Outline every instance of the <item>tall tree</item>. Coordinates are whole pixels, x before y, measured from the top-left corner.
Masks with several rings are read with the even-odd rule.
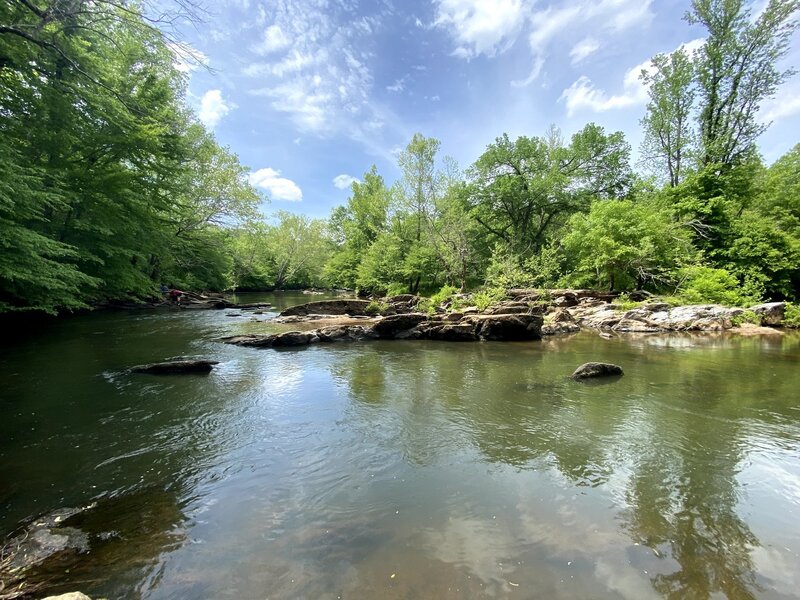
[[[573,213],[587,208],[592,198],[615,198],[624,195],[631,181],[629,162],[630,148],[621,132],[607,134],[597,124],[589,124],[571,138],[569,145],[564,144],[554,130],[542,138],[519,137],[513,142],[505,134],[490,145],[469,170],[470,186],[469,193],[473,216],[487,232],[510,247],[519,257],[541,249],[550,230],[561,224]]]
[[[669,184],[674,188],[682,181],[686,162],[694,144],[694,139],[691,123],[694,100],[694,71],[691,58],[681,49],[669,55],[660,54],[652,59],[653,71],[643,70],[640,79],[648,88],[649,100],[645,117],[641,120],[644,136],[642,147],[642,153],[644,160],[661,173],[666,173]]]
[[[800,6],[799,0],[770,0],[762,13],[755,20],[743,0],[693,0],[692,9],[685,15],[689,23],[703,25],[708,31],[706,42],[697,54],[697,77],[700,99],[699,120],[702,164],[729,165],[752,153],[756,138],[768,127],[755,119],[761,102],[772,96],[780,85],[793,71],[779,71],[778,62],[787,53],[792,35],[798,25],[795,14]]]

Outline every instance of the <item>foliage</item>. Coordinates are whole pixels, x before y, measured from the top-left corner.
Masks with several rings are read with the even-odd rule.
[[[787,303],[785,307],[783,322],[782,322],[784,326],[792,328],[800,328],[800,305],[793,303]]]
[[[730,306],[750,306],[759,302],[761,298],[759,290],[751,283],[742,286],[734,275],[725,270],[704,266],[693,266],[683,269],[684,279],[678,289],[679,295],[683,302],[692,304],[715,303]]]
[[[613,299],[612,303],[618,308],[623,311],[632,310],[630,309],[638,308],[645,303],[642,301],[633,301],[627,293],[620,293],[617,297]]]
[[[744,324],[761,325],[761,319],[758,314],[751,310],[744,310],[740,314],[734,315],[731,319],[732,326],[739,327]]]
[[[366,314],[371,315],[382,315],[387,311],[389,307],[388,303],[376,299],[372,299],[364,309]]]
[[[506,297],[506,293],[505,288],[489,287],[474,293],[472,297],[472,302],[480,311],[484,311],[492,305],[505,299]]]
[[[470,186],[468,194],[473,216],[493,239],[506,245],[517,255],[536,253],[545,243],[547,234],[571,214],[584,209],[594,197],[611,198],[623,195],[630,182],[631,175],[628,163],[630,149],[621,132],[606,135],[602,128],[594,124],[589,124],[573,136],[569,145],[565,145],[558,130],[552,128],[546,137],[520,137],[513,142],[505,134],[490,145],[469,171]]]
[[[672,274],[692,253],[688,231],[680,223],[676,223],[669,212],[655,205],[627,200],[594,202],[588,214],[576,214],[569,222],[569,231],[562,241],[565,253],[569,256],[573,265],[569,280],[578,285],[602,286],[612,290],[641,289],[646,286],[653,288],[661,287],[670,282]]]

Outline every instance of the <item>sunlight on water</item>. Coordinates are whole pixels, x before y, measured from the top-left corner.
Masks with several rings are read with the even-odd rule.
[[[80,517],[76,525],[90,534],[91,550],[66,572],[42,574],[54,593],[79,588],[96,598],[713,598],[788,598],[800,595],[800,412],[797,392],[800,339],[795,334],[768,340],[722,336],[641,336],[606,341],[592,334],[526,343],[363,342],[285,351],[240,348],[215,342],[221,335],[269,330],[272,312],[255,319],[226,317],[223,311],[95,314],[62,321],[1,350],[0,370],[4,375],[0,437],[0,529],[8,533],[20,522],[60,507],[98,502],[98,508]],[[208,376],[155,378],[127,373],[128,366],[175,356],[200,356],[222,361]],[[622,364],[627,375],[608,385],[581,385],[567,379],[574,367],[591,359]],[[291,295],[270,300],[278,307],[309,299]]]

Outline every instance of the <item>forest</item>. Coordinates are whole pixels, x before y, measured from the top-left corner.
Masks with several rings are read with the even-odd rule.
[[[652,58],[652,67],[640,74],[649,96],[641,123],[644,139],[636,160],[624,135],[591,123],[567,137],[557,127],[514,139],[504,134],[489,143],[474,163],[464,168],[440,153],[440,141],[417,133],[398,156],[399,180],[390,183],[372,165],[352,187],[348,201],[322,220],[282,211],[266,216],[258,209],[264,200],[248,180],[249,170],[229,147],[221,146],[187,106],[187,76],[177,63],[182,51],[160,21],[139,4],[120,1],[11,0],[0,5],[0,311],[69,312],[113,302],[142,301],[156,297],[162,284],[187,290],[239,291],[315,287],[352,289],[364,294],[432,293],[443,289],[498,291],[510,287],[589,287],[620,291],[645,290],[692,301],[744,305],[762,300],[798,300],[800,291],[800,143],[771,165],[764,164],[756,142],[769,124],[759,120],[759,108],[794,72],[779,68],[797,28],[798,0],[771,0],[761,14],[753,15],[742,0],[694,0],[685,20],[706,29],[705,44],[691,53],[684,49]]]

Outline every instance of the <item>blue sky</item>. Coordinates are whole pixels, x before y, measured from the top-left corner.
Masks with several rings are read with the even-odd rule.
[[[654,54],[701,43],[703,32],[682,20],[690,0],[222,0],[209,8],[208,22],[182,32],[183,39],[212,70],[189,68],[189,101],[205,124],[252,169],[252,180],[271,201],[264,211],[287,210],[323,217],[349,197],[349,183],[375,164],[389,184],[397,177],[396,154],[417,131],[442,141],[442,154],[452,155],[466,169],[499,134],[541,136],[550,124],[558,125],[567,137],[592,120],[610,131],[623,130],[635,150],[640,142],[639,124],[647,97],[636,76]],[[785,84],[777,98],[762,105],[762,115],[774,124],[761,140],[762,153],[770,163],[800,140],[800,80],[796,77]],[[786,66],[800,64],[797,35]],[[753,7],[757,12],[766,0],[758,0]]]

